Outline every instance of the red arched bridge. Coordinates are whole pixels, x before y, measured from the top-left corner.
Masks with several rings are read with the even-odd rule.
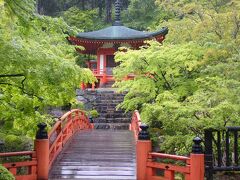
[[[186,180],[204,180],[204,156],[201,149],[201,139],[197,138],[194,139],[193,151],[189,157],[181,156],[152,152],[152,144],[147,131],[147,126],[142,123],[138,111],[133,112],[131,124],[129,126],[130,131],[118,130],[94,130],[94,126],[90,123],[88,118],[83,111],[77,110],[72,110],[60,118],[60,119],[48,133],[45,124],[38,124],[39,129],[36,135],[35,146],[33,151],[17,152],[0,153],[0,158],[16,156],[24,157],[22,162],[10,162],[2,164],[15,176],[16,180],[28,180],[67,179],[78,179],[93,180],[98,179],[105,180],[109,179],[124,180],[174,180],[176,172],[183,174]],[[161,161],[163,160],[172,160],[171,161]],[[181,165],[175,162],[181,162]]]

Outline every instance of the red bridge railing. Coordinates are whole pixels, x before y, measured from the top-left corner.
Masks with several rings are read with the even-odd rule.
[[[89,122],[88,118],[84,112],[77,109],[76,109],[66,113],[66,114],[62,116],[58,122],[54,125],[52,129],[49,133],[48,135],[49,139],[49,166],[51,166],[53,162],[64,146],[72,135],[77,131],[81,130],[92,129],[93,125]]]
[[[134,111],[132,118],[132,121],[129,127],[130,130],[133,131],[136,139],[136,151],[137,173],[137,180],[175,180],[175,173],[181,173],[185,178],[185,180],[204,180],[204,155],[202,151],[201,143],[201,139],[197,137],[193,139],[194,143],[192,152],[189,157],[160,153],[152,152],[152,144],[147,130],[148,126],[142,123],[138,111]],[[158,171],[160,171],[162,175],[158,175]],[[171,159],[171,163],[167,163],[169,162]],[[181,165],[178,163],[181,162]]]
[[[26,160],[19,162],[11,162],[2,164],[15,176],[16,180],[37,180],[35,179],[48,180],[48,173],[50,168],[57,156],[65,145],[75,132],[82,130],[88,130],[93,128],[93,125],[89,122],[88,118],[82,110],[75,109],[68,112],[59,119],[48,134],[45,129],[47,124],[38,124],[39,129],[36,136],[34,151],[14,152],[4,153],[0,153],[0,158],[10,158],[18,156],[19,157],[24,157]]]
[[[12,162],[4,163],[3,166],[4,166],[15,176],[16,180],[36,180],[37,178],[37,163],[36,152],[34,151],[23,151],[21,152],[14,152],[4,153],[0,153],[0,158],[19,157],[23,157],[27,159],[27,160],[19,162]],[[23,174],[18,174],[18,171],[25,171],[25,173]]]
[[[132,116],[132,119],[130,124],[129,125],[129,130],[134,132],[134,135],[136,140],[138,139],[138,135],[141,130],[140,126],[142,122],[141,121],[140,115],[138,111],[136,110],[135,110]]]

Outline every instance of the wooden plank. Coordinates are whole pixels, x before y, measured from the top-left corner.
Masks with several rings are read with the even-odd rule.
[[[75,179],[90,180],[136,180],[136,177],[128,176],[96,176],[98,175],[94,176],[83,176],[73,175],[71,176],[67,175],[62,175],[64,176],[58,175],[60,176],[57,176],[53,178],[50,179],[53,180],[71,180]]]
[[[126,171],[114,170],[110,171],[110,170],[105,171],[101,171],[89,169],[89,170],[82,171],[76,170],[61,170],[61,175],[77,175],[94,176],[96,175],[101,176],[134,176],[135,174],[135,172],[133,171]],[[58,175],[59,174],[59,170],[54,170],[50,172],[54,175]]]
[[[77,132],[71,140],[67,146],[65,146],[52,166],[50,173],[49,180],[56,179],[99,179],[118,179],[116,180],[127,179],[136,180],[135,140],[132,132],[128,131],[113,131],[96,130],[92,131],[86,131],[82,133]]]

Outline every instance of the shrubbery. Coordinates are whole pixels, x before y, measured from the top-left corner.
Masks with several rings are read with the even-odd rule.
[[[4,167],[1,165],[0,166],[0,180],[15,180],[14,176]]]
[[[7,135],[3,133],[0,133],[0,139],[4,144],[2,145],[4,146],[0,148],[0,152],[11,152],[20,151],[31,150],[33,145],[33,143],[31,139],[25,136],[21,136],[13,135],[14,134]]]

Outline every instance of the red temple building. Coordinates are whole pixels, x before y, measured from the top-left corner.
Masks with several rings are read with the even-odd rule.
[[[96,60],[91,60],[87,62],[88,67],[92,70],[95,76],[98,80],[96,87],[104,87],[108,83],[114,81],[112,73],[112,69],[117,66],[114,60],[114,53],[119,49],[117,48],[122,46],[129,47],[137,50],[140,46],[144,45],[144,41],[154,39],[158,41],[158,42],[162,42],[165,38],[165,37],[168,32],[168,28],[164,27],[158,31],[154,32],[145,32],[136,30],[126,27],[121,23],[120,14],[120,5],[119,0],[115,1],[115,20],[111,26],[100,30],[89,32],[84,32],[80,33],[75,37],[69,37],[69,40],[75,45],[84,46],[85,50],[76,49],[81,53],[84,54],[94,55],[98,56]]]

